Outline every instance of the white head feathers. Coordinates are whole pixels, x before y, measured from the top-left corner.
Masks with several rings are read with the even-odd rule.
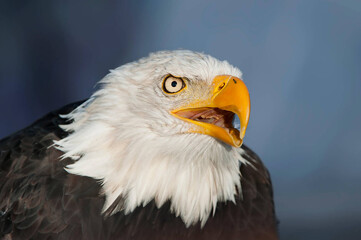
[[[241,71],[224,61],[220,61],[207,55],[183,50],[158,52],[134,62],[122,66],[112,71],[101,81],[102,87],[86,102],[64,117],[73,120],[72,124],[61,126],[64,130],[71,132],[69,136],[55,143],[57,148],[64,152],[64,156],[77,160],[74,164],[68,165],[66,170],[70,173],[94,178],[101,181],[106,199],[103,211],[106,211],[119,196],[124,197],[124,204],[114,211],[132,212],[137,206],[144,205],[154,199],[159,207],[169,200],[171,204],[171,211],[182,218],[187,226],[200,221],[204,224],[218,201],[234,201],[237,187],[240,191],[239,161],[246,163],[240,154],[242,150],[230,146],[207,135],[195,134],[184,134],[191,124],[171,116],[169,111],[189,101],[206,97],[213,78],[217,75],[224,74],[241,77]],[[174,96],[166,96],[161,89],[162,80],[168,73],[177,76],[187,77],[191,82],[187,93]]]

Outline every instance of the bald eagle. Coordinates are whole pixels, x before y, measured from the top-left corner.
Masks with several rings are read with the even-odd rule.
[[[255,153],[243,144],[250,113],[250,98],[240,70],[227,62],[218,60],[208,55],[184,50],[157,52],[139,60],[122,66],[112,71],[100,81],[100,87],[88,100],[71,104],[48,114],[28,127],[0,141],[0,239],[208,239],[278,239],[272,189],[269,173]],[[238,117],[240,127],[236,127],[234,123]]]

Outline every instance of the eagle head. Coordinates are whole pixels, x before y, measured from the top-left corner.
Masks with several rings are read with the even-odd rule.
[[[72,174],[91,177],[100,181],[102,185],[102,194],[106,195],[103,211],[107,212],[112,205],[110,215],[122,210],[126,214],[132,212],[136,207],[143,206],[154,200],[158,207],[169,201],[171,210],[176,216],[180,216],[187,226],[200,222],[204,224],[212,212],[214,213],[218,201],[235,201],[235,195],[241,191],[240,181],[239,164],[247,161],[241,157],[241,146],[248,122],[250,110],[249,94],[245,85],[241,79],[241,71],[225,61],[220,61],[208,55],[185,50],[157,52],[139,60],[122,66],[112,71],[100,81],[100,88],[84,103],[72,112],[62,117],[72,120],[70,124],[60,126],[70,134],[63,139],[55,142],[55,146],[64,153],[63,158],[72,158],[75,162],[66,167],[66,171]],[[233,126],[234,117],[239,117],[240,129]]]

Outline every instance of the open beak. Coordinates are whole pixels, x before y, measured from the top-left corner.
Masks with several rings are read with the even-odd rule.
[[[248,124],[250,112],[250,99],[248,90],[243,81],[236,77],[228,75],[219,75],[214,78],[212,86],[213,87],[211,97],[207,100],[193,103],[189,106],[171,111],[171,114],[176,117],[183,120],[194,124],[194,128],[191,128],[189,132],[204,134],[214,137],[234,147],[240,147],[242,144],[246,129]],[[240,118],[240,130],[234,128],[233,123],[235,113]]]

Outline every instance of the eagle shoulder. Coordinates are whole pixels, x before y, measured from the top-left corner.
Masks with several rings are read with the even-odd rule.
[[[248,213],[244,215],[244,222],[248,223],[247,231],[251,232],[257,236],[253,239],[277,239],[277,227],[278,221],[276,217],[274,205],[272,184],[269,172],[257,154],[245,145],[242,145],[243,153],[241,154],[243,158],[247,160],[248,164],[240,164],[241,182],[241,187],[242,191],[240,195],[240,200],[239,205]]]
[[[68,227],[66,221],[72,214],[63,210],[67,207],[65,203],[66,195],[64,183],[68,183],[71,179],[63,168],[67,160],[63,161],[59,161],[59,157],[63,154],[52,146],[54,141],[64,137],[68,134],[58,127],[67,122],[58,115],[65,114],[76,108],[81,103],[73,103],[62,108],[57,111],[51,112],[31,125],[1,140],[0,141],[0,237],[9,237],[12,239],[27,239],[36,236],[40,233],[47,234],[57,233]]]

